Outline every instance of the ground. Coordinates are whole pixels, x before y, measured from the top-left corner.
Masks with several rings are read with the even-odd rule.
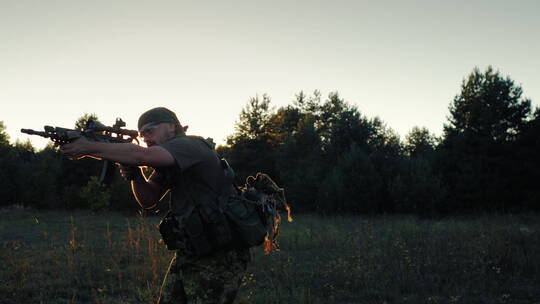
[[[253,261],[250,265],[236,303],[540,303],[540,215],[488,216],[463,219],[421,220],[414,217],[321,217],[310,215],[300,215],[291,223],[283,223],[280,238],[281,250],[265,256],[261,247],[252,249]],[[156,299],[162,278],[172,254],[160,243],[156,225],[160,218],[112,213],[95,214],[88,212],[40,211],[12,208],[0,210],[0,257],[3,265],[0,269],[0,303],[152,303]]]

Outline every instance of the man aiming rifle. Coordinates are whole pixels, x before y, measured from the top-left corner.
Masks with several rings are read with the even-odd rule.
[[[159,304],[177,303],[232,303],[234,299],[250,258],[249,249],[231,240],[230,232],[223,216],[210,206],[217,205],[220,198],[228,195],[233,183],[227,176],[223,164],[213,148],[213,144],[200,137],[187,136],[175,113],[160,106],[143,113],[138,120],[138,130],[147,147],[125,142],[114,143],[91,141],[83,137],[61,144],[61,152],[74,159],[89,157],[98,158],[122,164],[120,171],[123,177],[131,181],[132,191],[138,203],[144,208],[153,208],[167,192],[171,192],[170,214],[159,228],[163,238],[169,249],[176,250],[163,283],[158,301]],[[146,177],[139,166],[147,166],[155,169],[150,176]]]

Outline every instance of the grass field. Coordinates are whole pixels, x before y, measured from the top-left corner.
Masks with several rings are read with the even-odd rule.
[[[324,218],[306,215],[296,217],[294,223],[284,223],[280,240],[281,250],[265,257],[261,248],[252,249],[253,258],[236,303],[540,303],[540,216],[530,215],[483,217],[470,219],[420,220],[410,217],[332,217]],[[160,219],[153,217],[127,216],[115,213],[95,214],[84,212],[47,212],[16,209],[2,209],[0,213],[1,264],[0,273],[0,303],[153,303],[157,297],[160,284],[172,254],[160,243],[156,225]]]

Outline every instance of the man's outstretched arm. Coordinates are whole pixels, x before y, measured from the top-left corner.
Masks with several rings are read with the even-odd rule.
[[[77,159],[82,158],[87,156],[116,162],[121,164],[121,176],[132,175],[131,180],[132,191],[134,196],[141,207],[146,208],[150,208],[156,205],[164,194],[166,190],[160,185],[146,178],[137,166],[147,166],[155,168],[171,166],[176,164],[172,155],[165,149],[159,146],[154,146],[146,148],[134,144],[126,143],[110,143],[94,142],[83,139],[80,139],[72,143],[66,144],[61,147],[63,153],[70,157]]]
[[[159,146],[154,146],[146,148],[130,143],[106,143],[89,141],[82,138],[72,143],[62,145],[61,149],[63,153],[70,157],[77,159],[87,156],[117,162],[125,165],[146,166],[155,168],[175,165],[175,161],[172,155],[165,149]]]

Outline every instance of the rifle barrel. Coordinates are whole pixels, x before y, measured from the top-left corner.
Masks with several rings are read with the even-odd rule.
[[[25,128],[21,129],[21,132],[24,133],[31,135],[38,135],[44,137],[49,137],[49,134],[45,132],[32,130],[33,129],[23,129]]]

